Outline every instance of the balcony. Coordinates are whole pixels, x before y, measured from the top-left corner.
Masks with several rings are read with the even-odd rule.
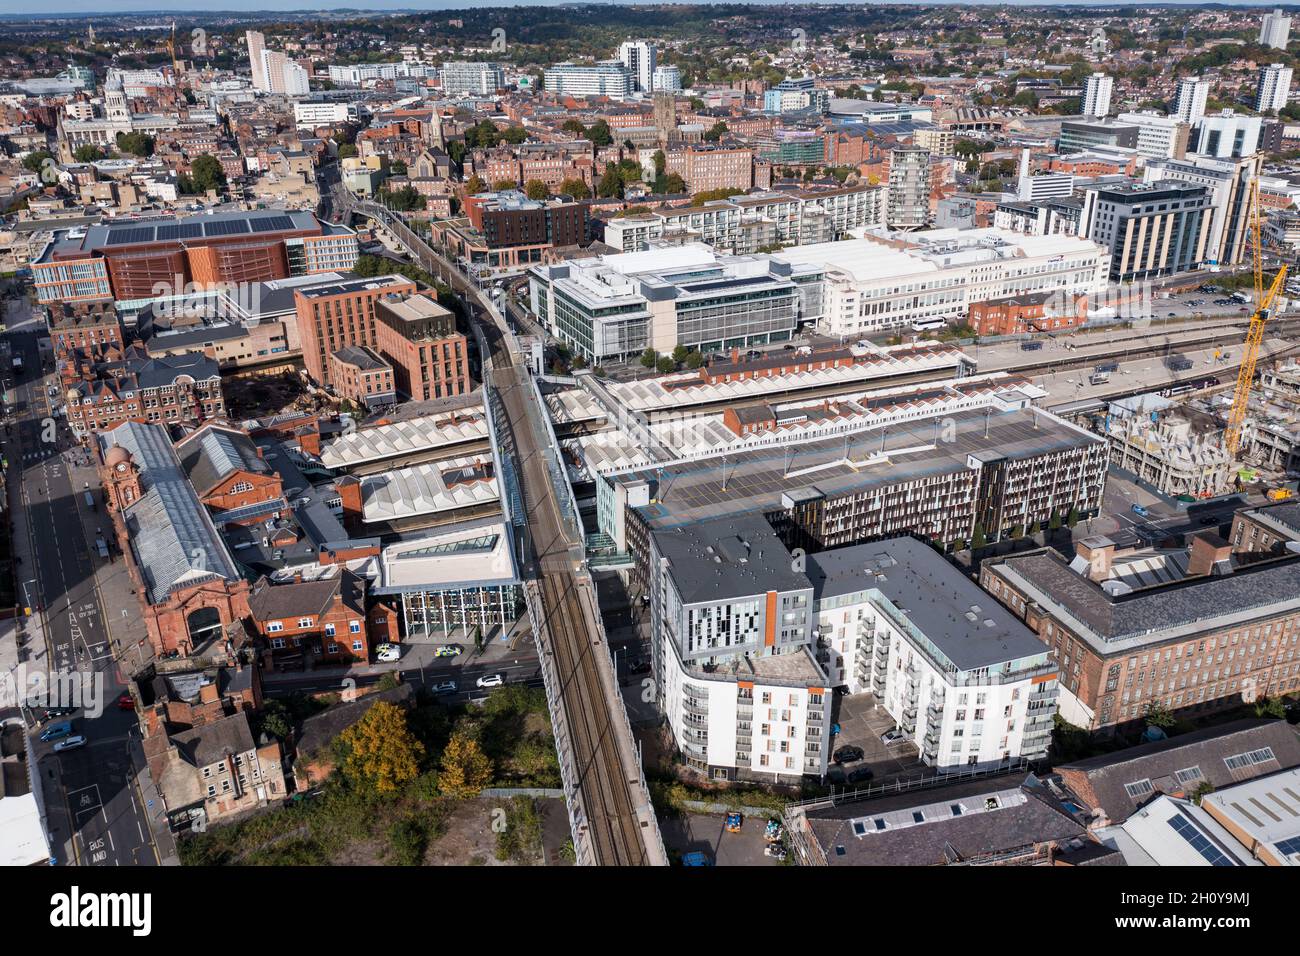
[[[1030,704],[1055,700],[1059,698],[1059,688],[1055,688],[1051,690],[1031,692],[1028,697],[1028,701]]]
[[[700,717],[708,717],[708,708],[698,701],[691,698],[685,698],[683,701],[683,710],[688,714]]]

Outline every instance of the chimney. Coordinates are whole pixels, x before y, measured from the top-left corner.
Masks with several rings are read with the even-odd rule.
[[[1220,561],[1229,559],[1232,550],[1230,544],[1218,535],[1211,532],[1206,532],[1193,536],[1188,559],[1187,572],[1189,577],[1203,576],[1211,574],[1216,563]]]
[[[731,355],[731,359],[733,364],[739,364],[740,360],[740,351],[738,347],[733,349]]]
[[[1076,541],[1076,554],[1089,562],[1088,577],[1095,582],[1101,582],[1109,578],[1115,550],[1115,545],[1112,540],[1102,535],[1092,535]]]
[[[336,488],[341,498],[343,514],[343,524],[349,531],[354,530],[360,526],[362,513],[362,489],[361,482],[354,476],[346,475],[336,481]]]

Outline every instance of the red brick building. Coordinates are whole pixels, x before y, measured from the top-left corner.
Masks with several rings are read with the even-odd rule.
[[[1087,297],[1082,295],[1072,297],[1072,308],[1063,315],[1050,307],[1058,302],[1059,296],[1054,293],[1028,293],[1008,297],[971,303],[967,320],[977,334],[993,336],[1014,335],[1070,330],[1082,326],[1087,320]]]
[[[431,294],[423,293],[404,297],[390,296],[379,300],[376,306],[376,344],[378,352],[393,365],[394,383],[399,391],[416,401],[468,394],[473,388],[468,361],[468,343],[465,335],[457,331],[454,313],[439,304]]]
[[[328,577],[314,580],[295,579],[294,583],[273,584],[263,578],[255,584],[248,599],[250,630],[266,639],[273,655],[298,653],[315,655],[322,662],[344,664],[368,661],[370,643],[367,626],[365,581],[345,568]]]
[[[366,408],[371,408],[396,403],[393,367],[372,350],[364,346],[346,346],[329,355],[329,373],[333,389],[338,396]]]
[[[183,470],[202,503],[214,512],[221,513],[283,499],[282,479],[263,458],[261,451],[246,433],[238,429],[222,425],[206,425],[182,439],[175,447]]]
[[[123,362],[106,365],[80,366],[87,379],[69,385],[67,396],[67,417],[70,428],[79,436],[110,430],[127,421],[159,423],[168,425],[195,424],[225,415],[226,409],[217,363],[198,352],[152,358],[137,349],[131,349]]]
[[[331,385],[329,358],[331,354],[347,346],[376,346],[375,302],[388,294],[408,295],[418,292],[415,282],[395,274],[383,277],[350,279],[334,284],[295,291],[297,319],[304,364],[312,379],[324,385]]]
[[[56,360],[65,360],[74,350],[96,361],[121,357],[125,347],[121,320],[112,302],[92,303],[57,303],[49,308],[47,323]]]

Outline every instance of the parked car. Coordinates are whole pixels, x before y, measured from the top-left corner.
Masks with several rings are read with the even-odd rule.
[[[72,723],[69,721],[62,721],[51,725],[44,730],[40,735],[40,739],[45,742],[56,740],[69,736],[72,732]]]
[[[461,645],[457,644],[447,644],[445,645],[440,645],[435,648],[434,655],[437,658],[450,657],[458,656],[463,653],[463,649]]]
[[[48,708],[39,720],[42,725],[52,720],[54,720],[72,715],[76,709],[73,708]]]
[[[833,759],[836,764],[844,764],[862,760],[865,754],[862,748],[851,745],[846,745],[836,750],[833,755]]]
[[[87,742],[86,737],[81,735],[74,735],[62,740],[54,745],[53,751],[59,753],[76,749],[84,746]]]
[[[456,681],[452,680],[446,680],[435,685],[430,689],[433,696],[442,696],[456,693],[458,686]]]
[[[490,688],[503,686],[504,682],[503,676],[499,674],[492,674],[479,677],[476,682],[476,686],[480,688]]]
[[[1136,503],[1132,505],[1132,511],[1140,517],[1145,518],[1149,517],[1150,514],[1148,509],[1142,505]]]
[[[881,741],[886,745],[892,745],[904,741],[905,736],[901,730],[896,728],[888,731],[881,735]]]
[[[399,646],[391,643],[381,643],[376,648],[376,660],[380,662],[395,662],[400,660],[401,652]]]
[[[129,692],[125,692],[118,697],[116,701],[116,705],[119,710],[135,710],[135,700]]]
[[[627,669],[629,674],[640,674],[649,673],[652,669],[649,661],[641,658],[634,658],[629,661]]]
[[[682,855],[681,865],[684,867],[707,867],[714,866],[713,862],[705,853],[698,851],[694,851]]]
[[[874,776],[872,770],[868,767],[863,766],[854,769],[848,772],[845,778],[846,784],[856,784],[866,782]]]

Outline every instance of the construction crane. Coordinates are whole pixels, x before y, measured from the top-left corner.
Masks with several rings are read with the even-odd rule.
[[[167,40],[167,45],[173,68],[173,83],[179,85],[179,80],[181,72],[175,53],[175,39],[176,25],[174,20],[171,26],[171,33]]]
[[[1287,266],[1283,264],[1269,286],[1265,289],[1262,263],[1261,226],[1258,177],[1251,180],[1250,192],[1254,290],[1256,307],[1251,317],[1242,355],[1240,368],[1227,427],[1224,433],[1224,446],[1230,455],[1235,456],[1241,441],[1256,365],[1265,330],[1272,308],[1285,281]]]

